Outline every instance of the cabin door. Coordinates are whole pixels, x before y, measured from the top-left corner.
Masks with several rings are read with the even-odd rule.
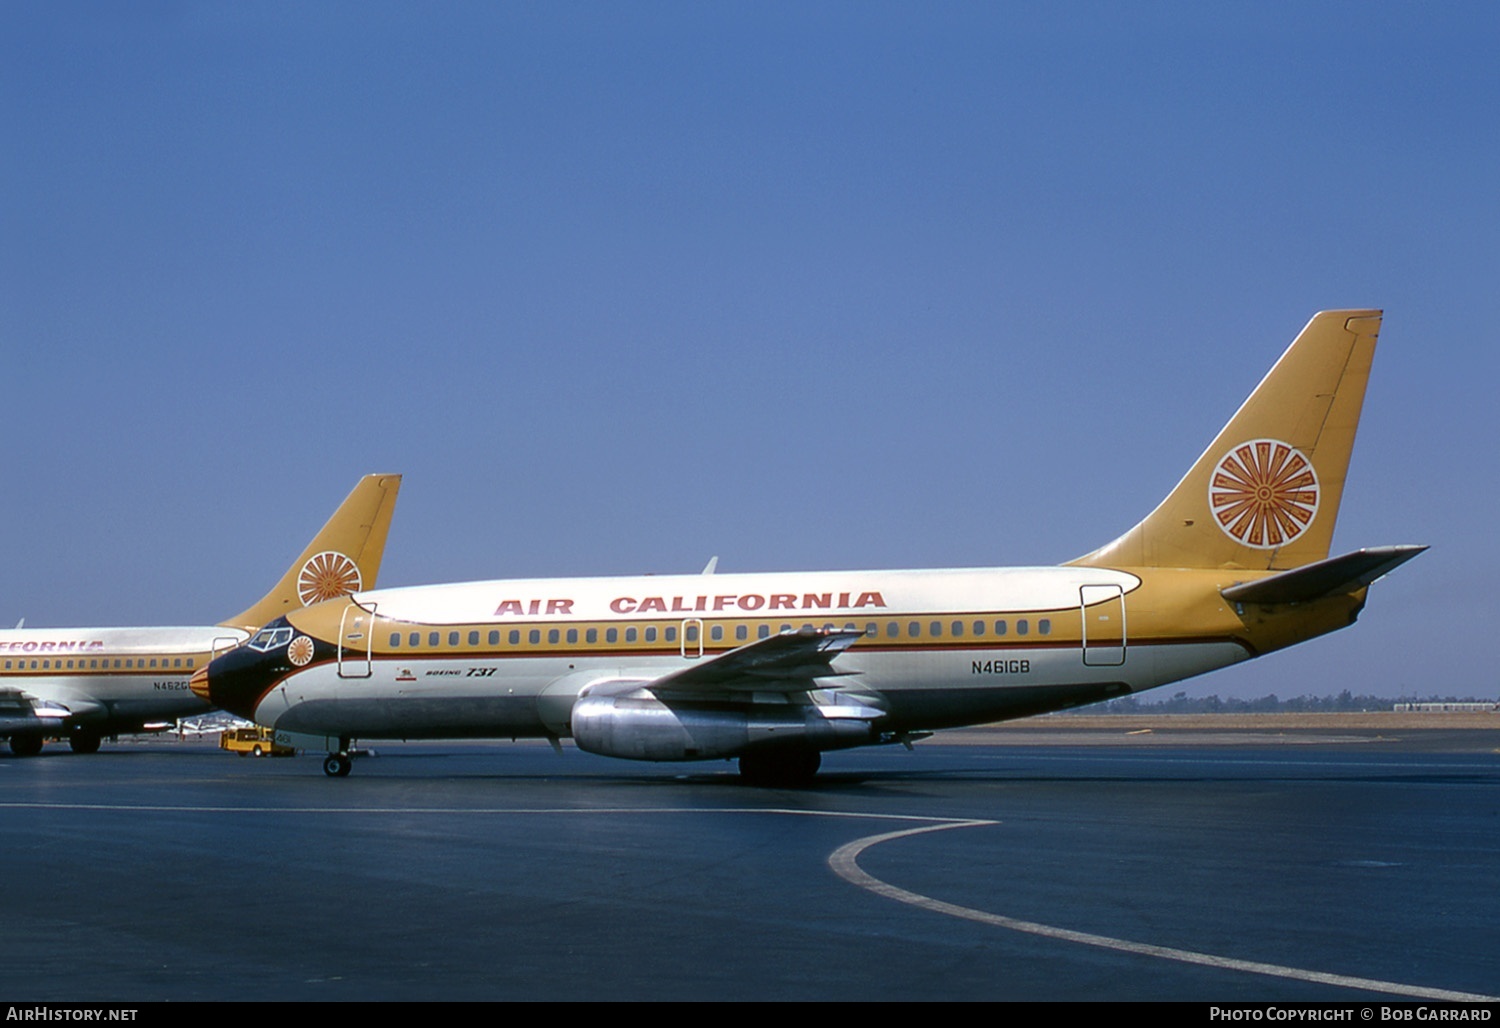
[[[232,636],[216,636],[211,643],[211,652],[209,656],[209,662],[235,649],[247,640]]]
[[[694,659],[702,657],[704,651],[703,634],[703,620],[696,618],[682,619],[681,626],[681,655],[686,658]]]
[[[1082,655],[1084,664],[1092,666],[1117,666],[1125,663],[1127,631],[1124,589],[1117,584],[1081,585],[1080,598],[1082,629]]]
[[[343,609],[338,639],[338,675],[342,678],[369,678],[372,674],[372,655],[375,609],[373,603],[368,610],[355,603],[350,603]]]

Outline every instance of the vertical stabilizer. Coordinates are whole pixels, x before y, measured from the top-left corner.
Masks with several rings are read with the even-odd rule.
[[[400,475],[369,475],[363,478],[270,592],[248,610],[219,624],[254,630],[284,614],[307,605],[375,586],[401,480]]]
[[[1327,558],[1381,320],[1380,310],[1324,311],[1314,316],[1252,394],[1167,498],[1145,519],[1119,539],[1071,563],[1088,566],[1289,569]]]

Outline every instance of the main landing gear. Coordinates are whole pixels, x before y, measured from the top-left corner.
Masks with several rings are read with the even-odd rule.
[[[9,747],[13,755],[20,757],[33,757],[39,754],[43,747],[43,735],[34,733],[19,733],[11,736],[9,740]]]
[[[339,752],[329,753],[324,762],[323,768],[326,775],[330,777],[346,777],[351,773],[353,760],[351,749],[351,739],[342,737],[339,742]]]
[[[69,742],[72,752],[76,754],[95,754],[100,749],[102,738],[99,733],[81,729],[69,735]]]
[[[42,733],[25,732],[12,735],[9,741],[9,747],[13,755],[20,757],[32,757],[40,754],[43,748],[45,737]],[[71,733],[68,738],[71,751],[76,754],[96,754],[101,746],[102,736],[96,730],[80,729]]]
[[[812,783],[821,765],[821,754],[815,750],[770,750],[743,754],[739,759],[740,778],[748,785],[787,788],[806,787]]]

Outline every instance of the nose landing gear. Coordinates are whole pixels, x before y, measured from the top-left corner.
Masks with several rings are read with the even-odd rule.
[[[337,752],[329,753],[324,762],[323,767],[325,774],[330,777],[347,777],[352,771],[353,756],[350,750],[351,740],[347,738],[340,738],[339,743],[339,748]]]

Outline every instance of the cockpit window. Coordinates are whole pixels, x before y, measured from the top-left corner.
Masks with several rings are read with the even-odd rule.
[[[289,627],[264,628],[248,644],[249,648],[262,652],[268,652],[286,646],[291,640],[295,631]]]

